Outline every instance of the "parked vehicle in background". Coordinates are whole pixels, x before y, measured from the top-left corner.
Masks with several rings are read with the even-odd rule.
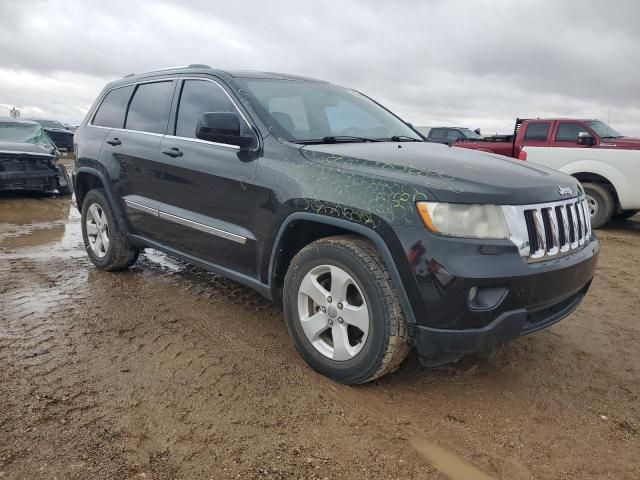
[[[599,252],[598,240],[591,233],[584,194],[576,179],[547,168],[427,142],[404,121],[359,92],[308,78],[261,72],[226,72],[200,65],[127,77],[105,86],[76,133],[75,187],[86,251],[94,265],[105,270],[123,270],[134,264],[142,247],[157,249],[250,286],[272,300],[284,303],[286,322],[296,348],[314,369],[346,384],[364,383],[396,370],[412,346],[432,366],[554,324],[576,309],[590,286]]]
[[[578,179],[584,187],[589,204],[589,212],[593,227],[598,228],[608,223],[614,215],[627,218],[640,212],[640,138],[623,136],[600,120],[562,119],[517,119],[511,142],[506,135],[501,141],[479,140],[456,142],[455,147],[479,150],[517,158],[559,170]]]
[[[431,127],[427,129],[427,127],[417,127],[417,130],[424,134],[428,142],[447,144],[451,144],[459,141],[470,140],[481,140],[483,137],[468,128],[460,127]],[[427,132],[425,133],[422,129],[423,129]]]
[[[71,186],[67,172],[64,166],[58,162],[58,151],[40,125],[36,122],[11,118],[0,118],[0,191],[13,190],[20,190],[39,191],[47,193],[53,193],[57,192],[62,195],[67,195],[71,193]]]
[[[73,150],[73,132],[66,128],[63,123],[55,120],[37,119],[30,119],[40,124],[44,129],[46,133],[58,149],[63,151],[72,152]]]

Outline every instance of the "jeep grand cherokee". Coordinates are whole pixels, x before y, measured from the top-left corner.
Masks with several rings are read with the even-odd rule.
[[[74,179],[86,250],[94,265],[105,270],[124,270],[135,262],[142,248],[154,248],[252,287],[271,300],[283,303],[286,322],[295,346],[313,369],[347,384],[365,383],[395,370],[413,346],[426,363],[435,365],[548,326],[572,313],[584,297],[594,274],[599,247],[591,229],[584,193],[577,180],[553,170],[492,155],[426,142],[410,125],[362,93],[317,80],[273,73],[219,71],[200,65],[128,76],[105,86],[78,130]]]

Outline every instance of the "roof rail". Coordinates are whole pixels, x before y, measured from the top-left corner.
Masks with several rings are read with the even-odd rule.
[[[124,75],[123,78],[126,78],[131,77],[135,75],[135,73],[129,73],[131,74]]]
[[[187,68],[202,68],[211,69],[212,67],[208,65],[195,63],[196,64],[189,64]]]

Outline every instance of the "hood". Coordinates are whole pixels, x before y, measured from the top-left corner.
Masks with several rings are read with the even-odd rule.
[[[640,149],[640,138],[634,137],[623,137],[625,136],[617,138],[607,138],[602,140],[600,146],[603,147],[617,148],[636,149]]]
[[[54,157],[45,146],[28,143],[14,142],[4,142],[0,141],[0,154],[4,155],[8,154],[27,155],[42,155],[47,156],[52,158]]]
[[[445,202],[503,204],[530,204],[565,200],[581,193],[582,189],[576,179],[560,172],[541,166],[492,154],[427,142],[377,142],[373,143],[349,143],[305,146],[300,150],[307,159],[343,170],[349,170],[372,176],[384,177],[403,185],[411,185],[423,189],[428,197]],[[559,191],[565,191],[568,186],[572,193],[563,195]]]

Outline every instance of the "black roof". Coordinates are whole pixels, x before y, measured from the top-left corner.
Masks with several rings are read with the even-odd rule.
[[[256,78],[304,81],[311,82],[330,83],[325,81],[304,76],[270,72],[246,70],[228,70],[216,69],[203,64],[192,64],[192,65],[181,67],[172,67],[136,74],[129,74],[120,79],[114,81],[109,84],[110,87],[126,84],[149,78],[174,74],[210,74],[221,77],[242,78]]]

